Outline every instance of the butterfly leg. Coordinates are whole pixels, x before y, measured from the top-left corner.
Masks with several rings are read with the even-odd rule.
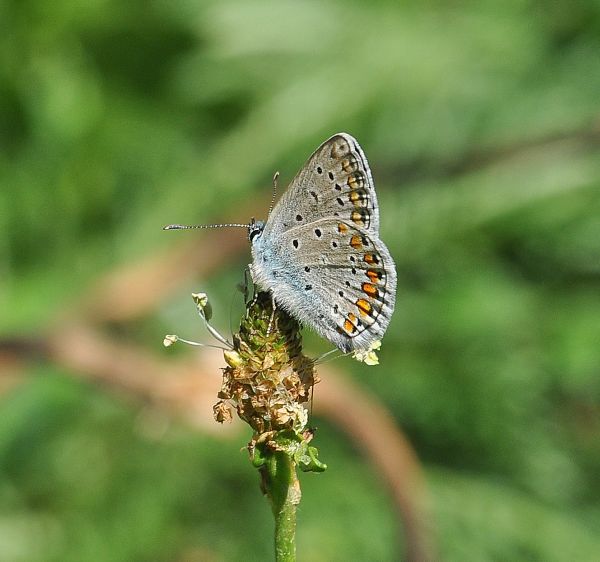
[[[321,355],[316,359],[315,360],[315,364],[321,364],[323,363],[342,356],[349,355],[347,354],[342,354],[332,357],[330,357],[339,352],[340,351],[336,348],[324,353]]]
[[[267,330],[267,336],[270,335],[271,331],[273,327],[275,314],[277,307],[276,302],[274,299],[272,294],[271,293],[272,312]]]
[[[249,295],[249,290],[251,279],[250,271],[248,266],[244,270],[244,274],[243,285],[241,286],[241,290],[244,296],[244,301],[246,305],[250,302]],[[253,299],[255,295],[254,293]],[[254,284],[253,287],[254,289]],[[255,289],[254,292],[255,294]]]

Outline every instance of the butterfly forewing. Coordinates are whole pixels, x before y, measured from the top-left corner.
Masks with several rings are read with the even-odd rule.
[[[348,222],[378,236],[379,224],[379,216],[376,196],[369,166],[365,156],[357,141],[349,134],[339,133],[324,142],[312,155],[298,173],[272,212],[265,229],[265,234],[271,236],[303,224],[327,217]]]

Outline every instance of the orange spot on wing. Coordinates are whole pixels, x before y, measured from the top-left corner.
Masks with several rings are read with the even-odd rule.
[[[355,171],[358,167],[357,165],[357,161],[355,157],[352,155],[342,161],[342,170],[348,173]]]
[[[351,189],[361,188],[364,187],[364,176],[361,171],[357,171],[353,173],[348,177],[347,183]]]
[[[364,255],[364,261],[369,264],[379,263],[379,261],[376,255],[369,253],[368,253]]]
[[[368,276],[372,283],[377,283],[381,278],[381,272],[373,269],[369,269],[366,271],[366,275]]]
[[[351,237],[350,246],[355,249],[358,249],[362,247],[362,239],[360,235],[354,235]]]
[[[362,284],[362,288],[363,292],[370,296],[374,298],[378,297],[378,290],[376,286],[370,283],[364,283]]]
[[[347,333],[352,334],[356,331],[356,328],[353,323],[349,320],[345,320],[344,323],[344,329]]]
[[[348,227],[346,224],[342,223],[338,223],[338,232],[343,234],[347,232],[348,231]]]
[[[370,314],[372,310],[372,308],[368,301],[364,299],[358,299],[355,304],[358,308],[360,313],[362,316],[366,316]]]
[[[362,226],[364,225],[363,215],[361,212],[354,210],[351,215],[351,219],[353,222]]]

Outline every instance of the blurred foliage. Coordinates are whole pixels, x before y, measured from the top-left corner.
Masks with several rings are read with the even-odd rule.
[[[293,2],[156,0],[152,2],[4,0],[0,12],[0,335],[42,331],[104,272],[177,244],[181,237],[160,231],[162,224],[250,218],[245,206],[255,197],[268,198],[271,173],[280,168],[283,186],[315,147],[332,133],[343,129],[357,136],[370,159],[382,209],[382,235],[396,259],[399,277],[397,310],[382,351],[382,366],[369,370],[342,360],[394,412],[425,464],[441,559],[450,560],[597,560],[600,544],[600,5],[597,0],[480,2]],[[38,366],[27,383],[2,397],[0,424],[0,561],[263,560],[270,558],[272,519],[239,443],[225,443],[173,426],[159,440],[146,431],[139,407],[45,366]],[[320,420],[319,447],[331,470],[318,477],[304,477],[304,496],[299,517],[299,552],[302,560],[393,560],[400,557],[390,503],[365,460]],[[210,288],[217,310],[226,311],[245,259],[226,272],[198,283],[141,327],[147,346],[158,348],[163,334],[186,323],[179,315],[190,291]],[[190,313],[188,333],[198,327]]]

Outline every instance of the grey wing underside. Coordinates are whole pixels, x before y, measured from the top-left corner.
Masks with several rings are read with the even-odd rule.
[[[269,262],[269,267],[257,260],[253,266],[258,284],[271,290],[277,304],[311,327],[343,351],[365,350],[375,341],[381,339],[387,328],[395,305],[396,281],[395,265],[386,246],[377,236],[346,221],[328,218],[295,227],[280,235],[275,246],[270,249],[273,253]]]

